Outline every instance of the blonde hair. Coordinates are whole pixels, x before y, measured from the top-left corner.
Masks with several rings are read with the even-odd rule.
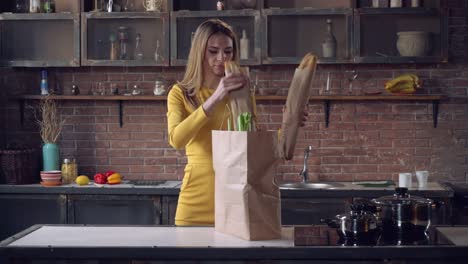
[[[194,108],[198,107],[200,103],[196,97],[203,83],[203,66],[208,39],[214,34],[221,33],[232,39],[233,45],[233,61],[238,62],[238,47],[237,38],[235,33],[231,26],[219,19],[209,19],[198,26],[198,27],[193,38],[191,47],[188,58],[186,69],[183,80],[178,82],[178,84],[183,90],[186,98]]]

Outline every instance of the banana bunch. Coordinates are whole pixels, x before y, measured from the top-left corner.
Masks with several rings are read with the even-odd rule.
[[[385,89],[390,92],[393,93],[411,94],[415,92],[416,90],[417,89],[421,87],[421,82],[418,76],[413,74],[403,74],[385,83]]]

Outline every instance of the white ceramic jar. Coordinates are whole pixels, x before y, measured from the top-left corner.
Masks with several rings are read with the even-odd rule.
[[[426,56],[429,52],[431,48],[431,45],[429,37],[429,32],[421,31],[408,31],[404,32],[398,32],[397,35],[398,36],[397,43],[397,48],[401,56]]]

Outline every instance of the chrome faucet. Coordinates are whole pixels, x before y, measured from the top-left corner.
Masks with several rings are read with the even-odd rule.
[[[309,146],[305,148],[304,153],[304,162],[302,172],[301,170],[300,175],[302,178],[304,183],[308,181],[308,167],[307,162],[311,149],[312,151],[312,146]]]

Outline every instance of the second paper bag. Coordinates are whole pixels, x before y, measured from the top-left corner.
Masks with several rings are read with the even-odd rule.
[[[277,131],[257,131],[253,132],[239,131],[212,131],[213,147],[213,165],[215,173],[215,230],[247,240],[265,240],[281,238],[281,213],[280,192],[278,186],[273,183],[279,158],[277,151]]]

